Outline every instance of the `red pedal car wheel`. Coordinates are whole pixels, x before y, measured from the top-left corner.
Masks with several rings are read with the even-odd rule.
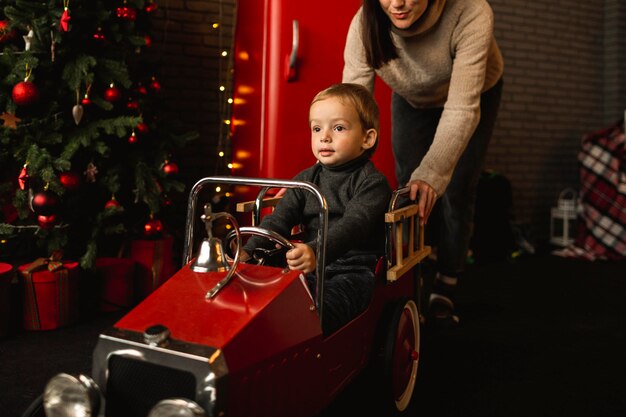
[[[402,412],[408,407],[415,387],[416,376],[419,362],[420,331],[419,324],[419,317],[416,305],[413,300],[404,300],[397,303],[394,309],[385,346],[385,374],[390,385],[393,404],[396,411]]]

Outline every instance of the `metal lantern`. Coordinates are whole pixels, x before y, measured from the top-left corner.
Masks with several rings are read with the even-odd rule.
[[[566,188],[560,192],[557,205],[551,209],[550,242],[555,245],[565,247],[571,245],[574,241],[573,233],[577,216],[577,194],[575,190],[571,188]]]

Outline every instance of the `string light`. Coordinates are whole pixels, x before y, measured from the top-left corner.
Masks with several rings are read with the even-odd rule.
[[[229,22],[225,27],[224,8],[228,6],[229,14],[232,6],[232,15],[236,17],[236,10],[237,6],[232,4],[224,5],[224,0],[219,0],[219,17],[216,21],[212,23],[212,28],[217,31],[218,41],[217,50],[220,55],[218,72],[219,75],[218,86],[220,94],[219,97],[219,116],[223,122],[219,126],[219,133],[217,147],[217,152],[219,163],[215,164],[216,175],[222,173],[225,168],[232,170],[233,165],[231,160],[230,141],[232,137],[232,105],[234,104],[232,88],[232,80],[234,72],[232,58],[233,54],[235,26]],[[219,194],[222,190],[222,187],[217,186],[214,191]],[[230,33],[225,33],[227,27]],[[227,191],[226,196],[231,196]],[[232,22],[236,22],[235,18]]]

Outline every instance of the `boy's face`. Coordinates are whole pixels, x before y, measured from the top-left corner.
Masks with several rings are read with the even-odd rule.
[[[375,129],[363,130],[357,113],[353,106],[346,100],[335,97],[329,97],[314,103],[311,107],[309,115],[311,134],[311,146],[314,156],[322,163],[328,166],[338,166],[359,157],[365,150],[370,148],[374,145],[377,138],[377,133]]]

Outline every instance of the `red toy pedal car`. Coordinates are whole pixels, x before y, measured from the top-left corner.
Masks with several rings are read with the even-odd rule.
[[[196,183],[189,196],[183,268],[101,336],[94,352],[92,376],[59,374],[48,383],[43,401],[47,416],[163,417],[168,416],[242,417],[253,416],[313,416],[324,408],[370,363],[381,356],[389,402],[398,412],[406,409],[412,396],[419,359],[420,325],[417,301],[421,277],[414,269],[431,251],[423,242],[423,231],[418,225],[416,204],[396,208],[399,197],[406,189],[395,191],[385,220],[387,224],[386,257],[380,260],[375,290],[369,307],[354,319],[332,334],[324,337],[321,330],[325,237],[328,212],[325,199],[313,184],[303,182],[231,177],[207,177]],[[320,224],[324,225],[318,236],[317,298],[312,297],[301,273],[283,268],[239,263],[238,245],[232,260],[226,260],[221,242],[212,236],[212,222],[222,216],[232,222],[231,240],[241,243],[241,235],[251,233],[289,244],[285,239],[253,225],[240,227],[232,214],[212,213],[206,206],[204,215],[198,217],[197,200],[202,187],[212,183],[261,187],[261,191],[254,204],[239,204],[242,209],[258,214],[265,203],[264,194],[268,188],[300,188],[315,194],[320,202]],[[209,235],[203,239],[199,255],[191,257],[195,225],[201,217]]]

